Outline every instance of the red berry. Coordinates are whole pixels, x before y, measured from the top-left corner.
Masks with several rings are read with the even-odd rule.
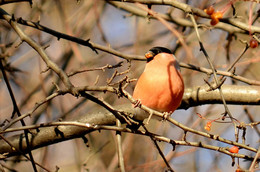
[[[218,12],[214,12],[211,16],[211,19],[218,20],[222,18],[223,17],[223,13],[219,11],[216,11]]]
[[[229,148],[229,152],[234,153],[238,153],[239,152],[239,148],[236,146],[232,146],[234,147]]]
[[[210,6],[206,9],[203,11],[205,12],[209,15],[212,15],[214,12],[214,7],[212,5]]]
[[[258,41],[253,38],[252,38],[249,43],[251,48],[255,48],[258,47]]]
[[[210,24],[214,26],[215,25],[218,23],[219,23],[219,18],[220,20],[223,16],[223,13],[219,11],[215,12],[211,15],[211,20]]]
[[[238,167],[235,172],[245,172],[245,170],[244,170],[239,167]]]
[[[218,22],[219,24],[219,20],[217,19],[212,19],[210,22],[211,25],[213,26],[217,24]]]
[[[205,130],[210,131],[211,130],[212,122],[213,121],[208,121],[210,122],[207,122],[206,126],[204,128]]]

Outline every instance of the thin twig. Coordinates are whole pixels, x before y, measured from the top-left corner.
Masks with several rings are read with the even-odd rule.
[[[166,5],[174,7],[181,10],[186,13],[192,13],[197,16],[210,19],[210,16],[201,9],[194,7],[183,2],[170,0],[124,0],[124,2],[135,3],[140,3],[148,5]],[[216,26],[214,27],[219,28],[229,31],[227,30],[230,29],[230,33],[238,32],[242,33],[246,33],[249,32],[249,28],[248,23],[245,23],[238,20],[239,19],[229,17],[229,18],[222,19],[220,20],[221,22]],[[260,27],[254,26],[252,26],[251,29],[252,33],[260,33]],[[120,0],[106,0],[111,2],[116,1],[122,1]],[[239,28],[239,30],[235,29],[238,28]],[[232,29],[229,28],[232,27]]]
[[[11,119],[12,118],[13,118],[16,113],[19,118],[21,115],[18,105],[17,105],[15,97],[10,84],[4,68],[3,63],[3,59],[0,59],[0,68],[2,72],[3,77],[7,87],[9,93],[13,104],[13,111]],[[27,146],[27,151],[29,155],[31,162],[33,168],[35,172],[37,172],[37,170],[33,156],[31,151],[29,139],[29,132],[28,130],[24,130],[25,137]],[[22,126],[26,126],[25,121],[22,119],[20,119]]]
[[[31,161],[33,161],[21,151],[17,148],[13,146],[11,142],[3,136],[1,135],[3,134],[0,134],[0,138],[6,142],[11,148],[13,151],[17,151],[28,160]],[[50,170],[49,170],[40,164],[36,162],[34,162],[34,163],[43,169],[48,172],[50,172]],[[24,131],[28,129],[22,129],[24,130],[20,130],[20,131]],[[28,128],[28,126],[23,126],[26,128]]]
[[[149,133],[148,134],[150,138],[153,142],[155,146],[158,151],[164,162],[168,168],[169,171],[174,172],[174,171],[171,167],[163,153],[158,144],[156,140],[153,136],[149,134],[150,133],[147,128],[143,125],[141,126],[145,129],[146,133]]]
[[[22,41],[24,41],[34,49],[40,56],[46,64],[48,68],[51,68],[60,78],[63,82],[66,87],[71,90],[72,94],[77,95],[77,94],[73,89],[74,86],[73,85],[66,74],[63,70],[59,68],[57,64],[53,62],[45,52],[46,51],[33,40],[28,36],[19,28],[17,23],[15,19],[13,18],[6,12],[2,9],[0,7],[0,13],[3,18],[8,22],[19,36]]]
[[[260,136],[260,132],[257,126],[254,125],[258,125],[260,122],[260,121],[256,122],[255,121],[253,116],[249,111],[247,107],[244,107],[244,111],[248,118],[251,123],[250,122],[249,126],[253,127],[259,136]]]
[[[258,152],[257,151],[255,148],[251,147],[248,146],[237,142],[225,139],[217,135],[215,135],[207,133],[201,131],[195,130],[182,124],[179,122],[168,116],[166,118],[167,122],[168,121],[174,125],[180,128],[184,131],[190,132],[204,137],[212,139],[225,143],[237,146],[254,152]],[[164,114],[147,107],[143,105],[142,104],[140,108],[141,108],[147,112],[149,112],[148,113],[152,111],[153,114],[163,119],[164,115]],[[124,92],[124,96],[128,98],[130,102],[134,104],[136,100],[132,97],[132,95],[125,91]]]
[[[145,131],[138,130],[134,131],[128,128],[122,127],[102,125],[94,125],[89,123],[83,122],[69,121],[65,121],[63,122],[57,122],[43,123],[29,126],[29,125],[23,127],[8,129],[5,131],[0,132],[0,134],[11,132],[21,131],[26,129],[31,130],[35,129],[39,131],[38,135],[39,134],[41,133],[41,129],[55,126],[71,126],[84,128],[89,131],[102,130],[110,130],[114,131],[131,133],[136,134],[143,135],[151,137],[151,136],[156,140],[172,144],[177,145],[190,146],[199,147],[212,150],[218,151],[222,153],[226,154],[230,156],[247,159],[249,160],[253,160],[254,158],[246,155],[240,154],[234,154],[229,152],[226,148],[210,145],[204,144],[201,142],[196,142],[178,141],[169,139],[169,138]],[[246,149],[250,151],[257,152],[257,150],[248,146],[233,141],[227,140],[224,139],[219,136],[215,135],[211,135],[207,134],[211,137],[210,138],[215,140],[222,141],[229,144],[238,146],[238,147]],[[183,129],[190,132],[191,130],[187,127],[179,123],[179,126]],[[70,133],[71,139],[73,139],[75,135],[72,134],[74,133]],[[50,132],[55,132],[52,127]],[[167,120],[171,121],[174,120],[170,118]],[[66,130],[66,127],[64,127],[61,129]],[[37,144],[35,146],[38,148]],[[201,135],[204,136],[206,135]],[[48,143],[51,144],[53,143]]]
[[[170,25],[169,24],[166,20],[161,17],[155,12],[153,10],[149,9],[143,5],[139,3],[136,3],[137,6],[144,10],[148,12],[149,15],[151,15],[157,19],[169,30],[173,33],[173,35],[177,37],[181,44],[184,48],[187,53],[187,54],[190,59],[194,59],[193,55],[190,49],[186,43],[184,39],[182,34],[180,33]]]
[[[119,166],[121,172],[125,172],[125,168],[123,155],[122,144],[122,138],[121,133],[122,132],[118,131],[116,133],[117,149]],[[119,119],[116,119],[116,125],[117,127],[121,127],[121,123]]]
[[[249,79],[235,74],[231,72],[224,71],[218,70],[216,70],[216,74],[230,77],[230,78],[243,82],[247,84],[260,86],[260,81],[254,80]],[[180,62],[180,66],[184,68],[196,71],[202,72],[208,75],[214,74],[213,73],[212,69],[210,69],[203,67],[196,66],[191,64],[187,64],[182,62]]]
[[[253,161],[250,166],[249,170],[250,172],[254,172],[254,169],[257,161],[259,161],[260,153],[260,145]]]
[[[69,77],[73,76],[80,73],[92,71],[96,71],[98,70],[105,71],[105,69],[112,69],[117,68],[122,66],[123,61],[122,61],[118,62],[118,63],[114,65],[110,65],[108,64],[102,67],[99,67],[91,69],[84,69],[72,72],[69,73],[68,76]]]
[[[189,16],[191,19],[194,25],[194,27],[199,43],[201,49],[200,49],[203,53],[205,55],[206,59],[212,70],[213,74],[214,81],[216,85],[216,87],[219,91],[219,93],[223,102],[224,108],[225,108],[225,112],[227,113],[233,124],[235,129],[235,135],[237,138],[237,131],[236,124],[235,120],[234,120],[232,115],[228,108],[223,94],[219,80],[217,77],[216,70],[209,56],[202,43],[198,29],[197,24],[193,15],[191,14],[189,14]]]

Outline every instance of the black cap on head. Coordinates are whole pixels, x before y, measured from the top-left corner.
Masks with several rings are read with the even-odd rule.
[[[152,52],[156,55],[160,53],[167,53],[172,54],[172,51],[167,48],[163,47],[154,47],[149,50],[150,51]]]
[[[164,47],[154,47],[150,49],[145,55],[146,59],[147,57],[147,62],[151,61],[157,54],[162,53],[167,53],[172,54],[172,51]]]

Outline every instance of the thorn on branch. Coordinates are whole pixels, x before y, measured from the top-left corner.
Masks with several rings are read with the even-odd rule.
[[[236,16],[237,15],[236,10],[233,3],[231,5],[233,12],[233,16]]]
[[[225,112],[224,114],[223,112],[223,116],[222,119],[221,117],[222,121],[224,121],[227,115],[227,112]]]
[[[120,62],[114,65],[107,65],[107,68],[110,69],[114,68],[121,67],[123,63],[123,61],[120,61]]]
[[[149,21],[152,15],[148,12],[147,15],[148,21]],[[148,9],[151,10],[152,6],[152,4],[147,4]]]
[[[134,14],[130,13],[128,14],[123,15],[124,20],[125,18],[134,16]]]
[[[85,45],[87,46],[93,51],[97,54],[98,54],[97,49],[96,51],[96,47],[95,49],[92,44],[89,42],[91,40],[89,39],[85,41]]]
[[[232,167],[235,165],[235,159],[236,158],[232,157],[232,165],[231,163]]]
[[[175,151],[176,146],[176,142],[175,141],[171,139],[170,142],[171,145],[173,146],[172,151]]]
[[[36,132],[39,133],[40,132],[40,128],[36,128]]]
[[[58,127],[55,127],[54,131],[55,131],[56,136],[62,136],[60,137],[64,138],[64,133],[59,130]]]
[[[51,69],[48,67],[39,73],[41,73],[41,74],[45,73]]]
[[[32,9],[33,2],[31,1],[33,0],[29,0],[29,4]]]
[[[78,89],[74,87],[70,87],[72,88],[69,88],[69,92],[74,96],[77,98],[80,96],[80,93]]]
[[[58,172],[60,168],[61,167],[56,166],[56,168],[55,172]]]
[[[12,14],[10,22],[11,21],[15,21],[15,17],[14,14]]]
[[[40,24],[40,22],[41,16],[38,16],[38,18],[36,22],[39,26]]]
[[[17,48],[25,41],[21,40],[20,43],[17,43],[19,44],[14,47]]]
[[[184,136],[183,134],[182,140],[186,142],[186,139],[187,131],[184,131]]]
[[[89,148],[89,145],[88,138],[84,136],[82,136],[83,141],[87,148],[88,146]]]
[[[45,50],[50,47],[50,44],[46,45],[42,48]]]
[[[237,75],[235,74],[236,70],[236,67],[234,67],[231,72],[233,75]]]
[[[1,124],[0,122],[0,127],[4,127],[6,123],[10,123],[11,122],[7,119],[5,119]]]
[[[18,23],[23,23],[24,19],[23,21],[22,17],[19,17],[17,20]]]
[[[60,90],[61,90],[58,85],[54,82],[52,84],[54,85],[58,93]]]

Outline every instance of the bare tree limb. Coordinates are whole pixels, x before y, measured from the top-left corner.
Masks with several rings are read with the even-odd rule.
[[[120,2],[113,1],[109,1],[107,2],[117,8],[119,8],[121,9],[137,16],[146,18],[147,16],[147,12],[131,4],[128,4]],[[192,27],[193,27],[193,25],[191,21],[183,18],[172,17],[170,14],[166,14],[158,13],[157,15],[169,22],[174,23],[181,26]],[[245,33],[245,31],[231,25],[221,22],[219,24],[214,27],[220,29],[221,29],[233,34],[234,33]],[[204,26],[211,27],[213,27],[208,23],[198,23],[200,24],[200,28]],[[151,16],[150,18],[152,19],[156,19],[155,17]]]
[[[237,75],[231,72],[224,71],[218,70],[216,70],[216,74],[224,76],[227,76],[238,81],[239,81],[243,82],[247,84],[260,86],[260,81],[254,80],[249,79],[242,76]],[[181,61],[180,65],[181,67],[192,70],[202,72],[206,74],[211,75],[213,73],[212,70],[204,67],[201,67],[190,64],[182,63]]]
[[[91,128],[87,129],[82,127],[72,126],[52,126],[54,127],[43,128],[32,130],[30,130],[31,134],[29,134],[31,149],[37,149],[37,148],[46,146],[52,144],[67,140],[80,137],[94,130]],[[13,144],[14,149],[8,145],[5,141],[1,140],[0,141],[0,154],[5,153],[7,153],[6,157],[7,156],[12,156],[18,154],[19,154],[15,149],[19,149],[19,150],[23,151],[27,151],[26,147],[25,139],[23,134],[19,134],[21,135],[18,135],[7,138],[9,142]],[[98,113],[89,114],[85,116],[82,116],[78,121],[80,122],[97,125],[113,125],[115,124],[115,120],[116,118],[111,113],[107,113],[97,112]]]
[[[224,96],[227,104],[238,105],[260,105],[260,90],[258,87],[246,86],[226,85],[222,86]],[[209,86],[205,85],[203,86],[198,86],[191,88],[186,88],[184,94],[181,104],[178,109],[188,109],[192,107],[197,106],[211,104],[221,104],[222,101],[217,90],[212,91],[208,91]],[[70,94],[70,90],[61,90],[58,92],[54,93],[37,103],[34,108],[30,111],[11,121],[4,127],[4,131],[5,130],[20,120],[29,116],[41,106],[45,103],[50,101],[59,95]],[[104,92],[108,92],[118,94],[119,92],[118,88],[110,86],[83,86],[74,88],[79,92],[87,91]]]
[[[210,18],[210,16],[205,13],[202,9],[196,8],[189,5],[188,4],[177,1],[167,0],[125,0],[124,2],[134,3],[136,2],[149,5],[168,5],[179,9],[185,12],[186,13],[192,13],[198,16],[205,18]],[[227,23],[236,27],[240,29],[240,32],[249,32],[250,28],[248,24],[246,23],[240,22],[238,19],[234,18],[226,18],[226,19],[219,20],[226,23]],[[251,26],[251,33],[260,33],[260,27],[255,26]],[[108,2],[111,1],[120,1],[118,0],[107,0]],[[234,32],[229,32],[232,33]]]
[[[246,104],[250,102],[250,105],[259,105],[260,103],[260,90],[258,87],[246,86],[226,85],[222,85],[222,87],[223,95],[225,99],[227,104],[241,105]],[[209,91],[208,92],[209,86],[204,85],[206,86],[201,86],[190,88],[185,89],[185,92],[182,103],[179,108],[183,108],[186,109],[190,107],[195,106],[206,104],[221,104],[222,102],[221,98],[218,91],[219,90]]]
[[[43,124],[37,124],[37,125],[21,127],[16,129],[9,129],[4,132],[18,131],[26,129],[30,129],[31,134],[30,140],[32,149],[36,149],[45,146],[72,139],[81,137],[86,134],[93,131],[105,129],[106,130],[113,130],[123,132],[131,132],[133,131],[125,127],[107,126],[108,125],[115,125],[116,119],[113,114],[107,111],[102,110],[99,112],[87,114],[80,117],[77,121],[54,122]],[[174,142],[178,145],[182,145],[200,147],[204,148],[218,151],[224,153],[233,157],[237,157],[242,158],[249,160],[253,160],[254,158],[247,155],[239,154],[233,154],[224,148],[216,147],[218,146],[207,145],[202,143],[182,141],[174,141],[159,135],[153,135],[138,130],[134,133],[150,136],[159,141],[163,141],[171,144]],[[17,135],[7,138],[14,148],[14,149],[4,141],[0,139],[0,154],[5,154],[7,157],[19,154],[16,150],[18,147],[20,151],[21,150],[25,150],[26,148],[25,140],[22,133],[21,135]],[[192,132],[201,136],[210,138],[214,140],[241,147],[250,151],[257,152],[255,148],[223,138],[217,135],[214,135],[199,131],[194,130],[178,122],[171,118],[168,118],[168,120],[186,131]],[[117,106],[117,110],[126,112],[133,113],[134,111],[130,104],[127,105]],[[163,117],[163,114],[154,111],[155,114],[159,114]]]

